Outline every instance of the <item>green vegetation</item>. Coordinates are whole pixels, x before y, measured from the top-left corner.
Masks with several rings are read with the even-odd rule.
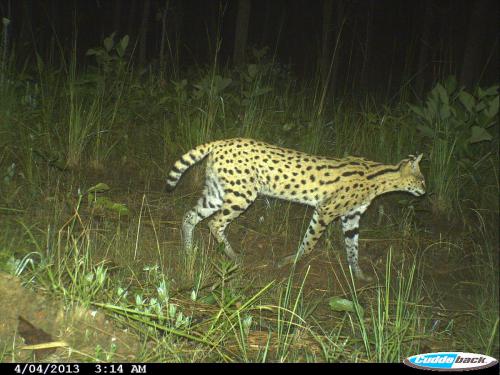
[[[277,64],[264,50],[254,50],[251,62],[236,69],[222,69],[214,62],[211,66],[170,76],[150,70],[138,72],[127,59],[128,37],[116,40],[113,34],[99,47],[88,51],[89,65],[80,63],[74,54],[57,69],[50,67],[38,56],[35,70],[17,68],[13,59],[1,61],[0,110],[0,269],[20,276],[27,287],[60,299],[67,305],[101,309],[115,325],[134,334],[141,348],[132,361],[346,361],[350,362],[397,361],[420,352],[452,350],[472,351],[499,357],[498,314],[498,86],[467,92],[452,77],[436,85],[423,104],[402,102],[386,105],[372,99],[330,98],[318,82],[296,82],[286,67]],[[430,192],[421,200],[398,194],[379,199],[368,211],[361,226],[361,263],[378,278],[374,284],[358,285],[345,267],[345,254],[338,227],[331,228],[312,256],[295,268],[277,272],[272,262],[296,249],[311,212],[297,205],[261,199],[228,230],[236,248],[245,255],[241,268],[228,261],[203,226],[196,231],[197,247],[190,255],[180,251],[180,220],[200,189],[203,170],[197,167],[186,175],[174,194],[163,194],[164,179],[173,161],[183,152],[204,141],[236,136],[250,137],[305,151],[334,156],[356,154],[384,162],[396,162],[410,154],[425,153],[423,168]],[[91,353],[72,348],[72,359],[122,361],[114,349],[98,347]],[[0,348],[0,360],[12,360],[12,347]]]

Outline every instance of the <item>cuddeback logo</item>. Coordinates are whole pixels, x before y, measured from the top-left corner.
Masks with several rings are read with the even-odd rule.
[[[494,366],[499,362],[496,359],[485,355],[479,354],[459,352],[440,352],[438,353],[430,353],[414,355],[404,360],[404,364],[415,368],[439,371],[462,371],[478,369]]]

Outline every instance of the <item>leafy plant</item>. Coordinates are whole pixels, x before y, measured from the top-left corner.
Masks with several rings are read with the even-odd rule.
[[[199,83],[193,85],[195,89],[194,94],[194,98],[200,98],[206,96],[210,98],[214,96],[218,96],[231,84],[232,80],[231,78],[224,78],[219,75],[214,75],[213,77],[207,76],[203,77]]]
[[[158,283],[157,290],[157,296],[145,297],[141,294],[135,294],[134,304],[132,308],[142,315],[143,319],[144,319],[151,323],[156,322],[159,324],[176,329],[188,329],[191,323],[191,317],[184,315],[179,306],[170,301],[168,284],[163,280]],[[152,325],[148,328],[153,331],[154,329],[154,325]]]
[[[124,58],[129,42],[129,36],[127,35],[123,36],[118,42],[115,42],[115,31],[103,40],[103,47],[91,48],[86,53],[87,56],[95,56],[98,65],[102,70],[105,75],[107,75],[114,72],[117,73],[121,72],[125,66],[125,62]]]
[[[338,297],[331,297],[328,302],[328,303],[330,307],[333,311],[342,312],[349,312],[356,313],[356,310],[358,310],[361,317],[363,317],[364,313],[364,309],[361,305],[355,306],[355,304],[353,301]]]
[[[467,158],[472,159],[477,157],[472,146],[479,143],[492,141],[494,137],[491,129],[497,122],[497,117],[499,106],[498,85],[490,87],[485,90],[478,87],[472,95],[463,88],[459,88],[455,78],[451,75],[443,84],[439,83],[431,90],[424,106],[409,105],[411,110],[417,117],[420,123],[417,127],[424,137],[432,139],[438,138],[443,140],[456,141],[455,153],[462,159]],[[446,124],[444,129],[440,124]]]
[[[103,211],[118,215],[120,217],[129,215],[129,210],[125,204],[113,202],[110,198],[100,195],[110,190],[109,186],[103,183],[100,183],[88,189],[86,193],[87,197],[88,205],[94,209],[94,210]]]
[[[433,209],[435,213],[445,213],[450,214],[453,209],[459,209],[462,200],[458,197],[464,192],[465,185],[461,179],[463,175],[461,168],[477,180],[481,177],[479,167],[494,152],[484,144],[490,144],[495,138],[492,128],[496,123],[499,106],[498,86],[493,86],[484,90],[479,87],[471,94],[463,88],[459,88],[455,77],[449,77],[443,84],[439,83],[433,88],[423,106],[409,105],[410,110],[416,117],[418,123],[417,128],[426,143],[430,145],[428,153],[430,162],[429,173],[429,189],[432,193]]]
[[[239,267],[232,260],[221,260],[218,264],[214,264],[215,271],[220,280],[211,287],[212,291],[213,292],[199,299],[204,303],[211,304],[218,304],[223,308],[228,308],[238,304],[243,298],[242,294],[228,287],[229,283],[234,276]]]

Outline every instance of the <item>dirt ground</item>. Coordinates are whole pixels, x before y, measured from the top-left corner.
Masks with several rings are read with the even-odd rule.
[[[70,308],[66,307],[61,303],[45,296],[37,294],[23,287],[19,278],[5,273],[0,273],[0,340],[0,352],[5,353],[4,360],[19,362],[33,361],[54,362],[65,362],[97,360],[106,361],[134,361],[138,348],[138,344],[131,335],[114,326],[103,313],[76,306]],[[45,348],[33,350],[22,347],[44,344]],[[96,347],[102,348],[96,353]]]

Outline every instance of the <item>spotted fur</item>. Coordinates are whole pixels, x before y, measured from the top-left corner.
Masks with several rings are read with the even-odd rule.
[[[357,157],[331,158],[316,156],[250,139],[235,138],[203,144],[184,154],[173,166],[167,177],[167,184],[170,189],[174,188],[184,171],[207,156],[206,179],[204,191],[196,206],[185,214],[182,227],[185,250],[191,249],[194,227],[203,219],[212,216],[209,225],[211,232],[219,243],[223,243],[225,252],[232,260],[237,258],[224,233],[226,227],[252,204],[259,194],[314,206],[314,213],[306,233],[296,254],[282,259],[280,265],[296,262],[301,256],[310,252],[329,224],[336,218],[340,218],[344,235],[348,262],[357,277],[367,279],[358,264],[359,219],[374,198],[382,194],[394,191],[404,191],[419,196],[425,194],[425,182],[419,168],[419,163],[423,155],[417,157],[411,156],[395,165],[388,165]]]

